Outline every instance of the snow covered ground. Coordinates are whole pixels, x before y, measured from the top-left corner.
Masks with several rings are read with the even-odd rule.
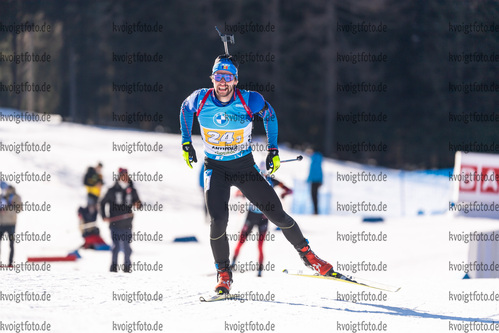
[[[16,231],[50,235],[50,241],[22,241],[16,245],[15,261],[19,272],[3,269],[0,293],[0,332],[12,330],[29,331],[27,325],[38,324],[41,332],[50,323],[50,332],[132,332],[151,331],[174,332],[360,332],[367,331],[406,332],[448,332],[499,331],[499,285],[495,279],[463,280],[463,269],[453,270],[468,260],[468,244],[461,241],[449,241],[449,233],[497,230],[499,226],[495,220],[455,218],[447,214],[416,215],[417,209],[429,212],[446,211],[449,199],[441,182],[412,181],[405,190],[412,198],[402,217],[400,206],[400,186],[371,183],[358,184],[336,183],[332,191],[332,204],[361,200],[387,203],[390,210],[383,223],[364,223],[362,217],[370,214],[293,215],[317,254],[345,272],[367,279],[403,287],[397,294],[332,281],[284,275],[283,268],[304,268],[298,256],[280,232],[271,227],[271,238],[265,245],[265,262],[269,268],[260,279],[251,268],[257,257],[256,242],[249,241],[242,247],[239,262],[250,271],[234,273],[233,293],[243,293],[248,301],[199,302],[199,297],[212,294],[216,281],[199,183],[199,164],[191,171],[181,158],[179,136],[60,123],[14,123],[0,121],[0,139],[2,146],[25,142],[51,145],[51,152],[0,152],[0,171],[6,176],[23,172],[52,175],[50,182],[22,182],[14,183],[24,202],[52,205],[50,211],[21,212]],[[52,263],[44,266],[23,265],[28,256],[56,255],[64,256],[82,244],[76,213],[78,206],[85,204],[86,194],[81,182],[86,168],[102,161],[106,187],[112,184],[112,174],[120,167],[151,174],[162,174],[163,182],[136,181],[135,185],[143,202],[163,205],[162,211],[137,211],[133,231],[163,236],[161,241],[134,241],[132,258],[138,269],[131,274],[108,272],[111,252],[80,250],[82,258],[75,262]],[[306,157],[302,162],[290,163],[278,170],[278,178],[289,184],[305,179],[309,161]],[[113,144],[139,142],[163,144],[162,152],[112,152]],[[326,159],[324,166],[328,173],[357,171],[363,166]],[[227,234],[235,237],[243,224],[244,213],[232,211]],[[385,241],[352,241],[360,233],[383,236]],[[195,236],[198,243],[175,243],[173,238]],[[126,300],[138,292],[160,300]],[[108,227],[99,219],[100,234],[110,243]],[[299,152],[281,149],[281,159],[294,158]],[[1,241],[2,262],[7,261],[8,243]],[[36,298],[50,297],[50,301],[18,299],[25,293]],[[199,158],[203,150],[198,137],[193,141]],[[291,211],[292,197],[286,197],[284,205]],[[421,208],[426,202],[434,203],[432,208]],[[263,159],[264,155],[256,154],[256,161]],[[496,300],[483,300],[493,294]],[[156,271],[144,271],[152,266]]]

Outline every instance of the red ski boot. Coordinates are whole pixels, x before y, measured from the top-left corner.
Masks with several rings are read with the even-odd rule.
[[[316,271],[321,275],[326,276],[334,276],[333,266],[327,262],[319,258],[310,248],[311,247],[307,245],[301,249],[299,253],[306,266]]]
[[[215,292],[218,294],[229,294],[232,282],[232,273],[229,267],[221,269],[217,269],[217,273],[218,283],[215,288]]]

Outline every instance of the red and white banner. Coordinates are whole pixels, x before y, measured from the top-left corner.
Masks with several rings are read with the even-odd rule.
[[[495,154],[472,153],[456,152],[454,174],[449,177],[454,183],[454,203],[449,205],[449,210],[458,212],[462,215],[466,215],[476,217],[484,217],[499,218],[499,155]]]

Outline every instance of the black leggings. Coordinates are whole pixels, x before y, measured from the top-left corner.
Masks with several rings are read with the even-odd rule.
[[[230,187],[235,186],[240,189],[244,196],[262,211],[268,219],[280,228],[288,241],[298,250],[307,245],[307,241],[304,237],[298,225],[283,209],[279,198],[272,187],[260,173],[251,154],[232,161],[218,161],[205,158],[205,196],[207,208],[211,218],[210,241],[215,261],[219,268],[229,267],[229,244],[226,234],[229,212]]]
[[[311,185],[311,194],[313,202],[314,210],[314,214],[319,214],[318,203],[318,192],[319,188],[322,184],[323,183],[312,182]]]
[[[3,237],[4,233],[7,233],[10,245],[9,264],[10,266],[13,262],[14,250],[14,244],[15,240],[14,238],[15,230],[15,226],[9,226],[11,225],[7,226],[0,226],[0,244]],[[1,258],[0,261],[1,263]]]

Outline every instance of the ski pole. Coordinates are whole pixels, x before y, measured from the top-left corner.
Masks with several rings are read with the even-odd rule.
[[[280,163],[283,163],[295,161],[301,161],[303,158],[303,156],[301,155],[297,156],[296,158],[292,159],[285,160],[281,160]]]

